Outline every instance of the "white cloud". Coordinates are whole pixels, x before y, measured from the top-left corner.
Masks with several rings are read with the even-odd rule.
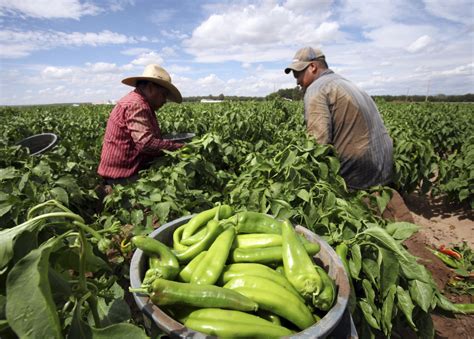
[[[283,6],[288,9],[294,11],[292,12],[303,14],[309,12],[314,12],[316,11],[320,13],[328,13],[323,16],[329,16],[331,12],[331,6],[334,1],[332,0],[320,0],[316,2],[313,0],[286,0]]]
[[[73,72],[73,69],[68,67],[63,68],[61,67],[47,66],[41,73],[43,77],[51,79],[51,78],[56,79],[63,79],[70,76]]]
[[[125,7],[135,5],[135,0],[107,0],[108,6],[112,11],[119,11],[124,10]]]
[[[31,31],[9,30],[2,30],[0,33],[0,39],[1,57],[6,58],[14,58],[26,56],[37,50],[51,49],[60,46],[71,46],[75,47],[84,45],[95,46],[113,44],[117,44],[136,43],[135,38],[126,36],[121,34],[105,30],[98,33],[88,32],[76,32],[68,33],[50,30],[46,31]]]
[[[462,75],[471,75],[472,77],[473,73],[474,63],[470,63],[470,64],[459,66],[452,69],[447,70],[439,72],[434,74],[436,76],[443,76]]]
[[[160,55],[155,52],[150,52],[148,53],[144,53],[138,56],[139,57],[135,59],[130,63],[134,65],[145,66],[152,63],[157,64],[163,64],[163,59]]]
[[[160,33],[164,38],[171,40],[178,40],[178,41],[189,38],[188,37],[188,35],[178,30],[161,30]],[[159,41],[161,40],[156,40]]]
[[[162,24],[167,22],[171,20],[176,13],[177,11],[174,9],[167,8],[169,9],[163,9],[152,11],[149,16],[151,22],[158,26],[161,26]]]
[[[346,26],[370,28],[380,27],[397,21],[401,18],[409,17],[414,13],[418,13],[421,11],[416,11],[416,3],[410,0],[391,0],[389,1],[344,1],[339,5],[335,7],[341,23]]]
[[[191,71],[191,67],[187,66],[171,65],[166,67],[166,70],[171,73],[179,73],[177,74],[187,73]]]
[[[367,31],[363,34],[375,44],[377,48],[386,48],[407,49],[413,42],[413,36],[434,36],[438,34],[436,27],[425,25],[410,25],[395,23]]]
[[[87,70],[90,72],[95,73],[114,73],[118,71],[119,71],[119,67],[114,63],[96,62],[98,63],[86,63]]]
[[[195,56],[197,61],[204,62],[216,62],[220,60],[233,60],[243,62],[275,61],[294,53],[295,46],[308,45],[318,45],[325,41],[329,41],[342,36],[337,22],[325,20],[329,16],[323,11],[299,12],[293,11],[297,5],[306,6],[306,2],[291,1],[282,6],[272,1],[268,1],[241,7],[232,6],[218,14],[211,15],[194,30],[191,37],[183,42],[186,51]]]
[[[407,47],[407,50],[412,53],[418,52],[424,49],[428,46],[432,44],[434,41],[431,37],[427,35],[423,35]]]
[[[148,53],[153,51],[152,50],[148,48],[132,48],[124,50],[121,53],[125,55],[132,55],[130,56],[139,55],[144,53]]]
[[[21,16],[45,19],[68,18],[77,20],[86,15],[95,15],[99,13],[101,9],[89,2],[80,3],[82,2],[75,0],[2,0],[0,3],[0,16],[4,16],[8,14],[17,14]]]
[[[470,25],[473,23],[474,7],[472,0],[452,0],[448,1],[442,0],[425,0],[424,2],[426,10],[435,16],[456,22],[465,24]]]

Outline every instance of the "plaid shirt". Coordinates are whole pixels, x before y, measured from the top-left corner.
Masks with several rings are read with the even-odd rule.
[[[108,120],[103,142],[100,164],[98,168],[98,174],[107,179],[127,178],[136,174],[143,166],[146,163],[154,157],[160,155],[162,150],[174,150],[179,148],[182,144],[161,139],[161,131],[155,113],[144,98],[139,91],[135,89],[121,99],[114,108],[111,113]]]
[[[385,127],[380,114],[372,98],[366,93],[357,88],[354,84],[329,69],[321,74],[306,90],[304,99],[305,111],[305,120],[308,133],[316,138],[319,144],[330,144],[334,146],[338,154],[341,164],[340,174],[345,180],[350,189],[365,189],[371,186],[388,184],[392,181],[393,153],[392,141]]]

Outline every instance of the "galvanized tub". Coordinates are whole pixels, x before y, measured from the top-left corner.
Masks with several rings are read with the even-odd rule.
[[[320,252],[314,257],[315,262],[322,266],[335,281],[338,293],[337,299],[335,304],[319,322],[308,328],[291,336],[290,338],[323,338],[331,334],[338,326],[343,318],[347,318],[347,314],[346,310],[349,298],[350,288],[348,278],[345,270],[341,261],[333,249],[320,237],[303,226],[296,225],[296,231],[302,234],[311,242],[319,243],[321,248]],[[213,337],[187,328],[167,314],[156,305],[152,303],[148,296],[134,293],[135,301],[140,310],[151,320],[151,326],[157,328],[164,333],[168,334],[172,338],[211,338]],[[146,257],[142,251],[138,249],[134,253],[131,261],[130,270],[130,283],[132,288],[140,288],[146,268]],[[151,233],[150,236],[172,247],[172,236],[175,229],[188,222],[192,215],[189,215],[172,221],[163,225]],[[352,330],[354,326],[350,326]],[[349,334],[350,337],[355,337]]]

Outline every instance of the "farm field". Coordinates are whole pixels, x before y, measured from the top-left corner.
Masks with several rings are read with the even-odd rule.
[[[474,104],[377,102],[394,143],[395,171],[393,187],[404,197],[414,223],[392,221],[381,217],[391,197],[390,187],[376,187],[366,192],[348,193],[342,178],[338,175],[339,163],[331,147],[319,145],[305,134],[301,102],[268,101],[264,102],[226,102],[218,104],[168,104],[157,115],[163,132],[193,132],[197,135],[184,149],[165,154],[143,172],[136,183],[116,187],[107,196],[96,173],[106,121],[112,106],[105,105],[13,107],[0,108],[0,233],[0,336],[7,338],[46,328],[45,336],[57,334],[65,335],[80,330],[109,336],[119,332],[143,336],[142,323],[128,292],[128,267],[132,249],[127,244],[132,235],[147,234],[168,221],[208,209],[219,203],[230,204],[236,211],[247,210],[268,213],[280,218],[288,218],[320,235],[333,247],[344,244],[350,249],[346,258],[355,294],[350,307],[359,335],[364,338],[394,336],[467,338],[474,330],[473,315],[459,315],[453,303],[472,303],[473,283],[466,277],[454,288],[455,277],[472,275],[474,260],[474,220],[472,212],[474,199]],[[15,145],[19,140],[45,131],[59,135],[59,144],[42,156],[29,156],[26,150]],[[457,271],[448,267],[425,247],[463,246],[465,265]],[[30,294],[31,301],[27,306],[16,298]],[[30,322],[19,321],[19,314],[27,314]],[[33,313],[49,315],[35,318]]]

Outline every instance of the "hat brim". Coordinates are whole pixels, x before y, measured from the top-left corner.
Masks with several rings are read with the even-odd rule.
[[[286,75],[292,71],[301,71],[305,69],[311,62],[311,61],[300,61],[290,64],[285,70]]]
[[[167,97],[168,100],[178,103],[182,103],[182,96],[180,92],[174,85],[169,82],[159,79],[152,77],[145,77],[141,76],[137,77],[129,77],[122,80],[122,83],[130,86],[135,87],[138,80],[144,80],[152,82],[168,89],[169,93]]]

